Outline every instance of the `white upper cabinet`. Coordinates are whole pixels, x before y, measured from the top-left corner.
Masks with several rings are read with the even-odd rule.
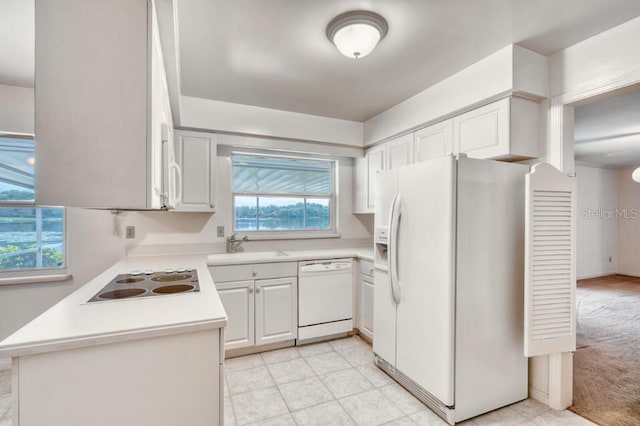
[[[473,158],[507,159],[512,160],[517,159],[534,158],[539,155],[538,147],[539,141],[539,104],[533,101],[515,97],[503,99],[460,115],[453,118],[454,142],[454,151],[464,153]]]
[[[208,133],[176,131],[175,138],[176,160],[182,172],[182,179],[176,184],[180,186],[179,194],[180,200],[174,211],[203,212],[215,212],[216,202],[216,135]]]
[[[453,120],[447,120],[419,130],[413,133],[415,148],[415,162],[420,162],[439,157],[453,152]]]
[[[354,204],[353,213],[374,213],[376,187],[375,189],[376,176],[379,171],[394,169],[404,165],[413,163],[414,159],[413,134],[406,134],[380,145],[367,149],[364,159],[356,159],[354,163],[354,196],[353,200]]]
[[[173,125],[155,12],[152,2],[145,0],[114,0],[99,2],[86,2],[74,0],[36,0],[35,81],[35,121],[37,170],[36,179],[36,203],[43,205],[105,208],[157,209],[166,205],[162,160],[162,137],[169,138]]]
[[[412,164],[414,161],[414,153],[413,134],[406,134],[390,141],[384,144],[387,150],[387,165],[386,169],[392,170],[407,164]]]
[[[386,153],[385,146],[380,146],[368,150],[366,155],[367,177],[367,210],[373,213],[375,201],[375,188],[376,176],[378,172],[386,169],[385,165]]]

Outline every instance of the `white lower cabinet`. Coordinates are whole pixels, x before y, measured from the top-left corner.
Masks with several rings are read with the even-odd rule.
[[[297,339],[297,265],[294,261],[285,263],[237,265],[213,266],[209,268],[227,315],[228,323],[225,332],[225,350],[236,349]],[[243,278],[262,278],[260,279],[241,279]],[[239,279],[233,282],[228,279]]]
[[[254,281],[238,281],[215,284],[228,317],[228,323],[224,333],[225,341],[225,349],[233,349],[255,345],[254,332],[254,308],[255,304],[253,292],[254,292]]]
[[[374,335],[373,318],[374,288],[374,272],[373,263],[367,260],[361,259],[360,262],[359,292],[359,318],[357,322],[360,333],[372,340]]]
[[[293,277],[278,279],[260,280],[255,281],[255,344],[259,345],[295,339],[297,335],[297,278]]]

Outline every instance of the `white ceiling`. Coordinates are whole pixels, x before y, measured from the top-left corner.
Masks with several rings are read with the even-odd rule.
[[[182,94],[186,95],[361,121],[401,101],[451,74],[513,42],[546,55],[640,15],[640,0],[449,0],[268,0],[173,0],[178,2]],[[34,0],[0,0],[0,83],[33,88]],[[335,16],[343,11],[362,8],[382,13],[389,22],[389,32],[376,51],[366,58],[353,60],[343,57],[325,37],[325,26]],[[632,128],[630,122],[640,123],[640,106],[637,93],[620,100],[608,100],[576,109],[577,156],[585,159],[588,154],[585,140],[610,135],[639,132],[638,123]],[[609,140],[601,143],[611,154],[617,146]],[[639,161],[625,153],[623,161]],[[619,163],[609,155],[603,161]]]
[[[575,156],[576,160],[591,164],[614,168],[640,165],[640,90],[609,98],[575,108]]]
[[[367,119],[509,44],[515,43],[542,54],[547,55],[640,15],[640,0],[369,0],[178,0],[181,91],[184,95],[359,121]],[[356,60],[343,57],[325,37],[326,24],[336,15],[352,9],[372,10],[384,16],[389,24],[389,33],[369,57]]]

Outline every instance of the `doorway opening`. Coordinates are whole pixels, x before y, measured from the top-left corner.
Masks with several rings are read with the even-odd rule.
[[[574,143],[575,169],[578,180],[578,201],[577,224],[576,352],[573,358],[573,404],[571,410],[599,424],[636,424],[640,415],[640,390],[637,379],[640,375],[640,294],[640,183],[632,179],[633,172],[640,167],[640,86],[636,85],[582,101],[574,107]]]

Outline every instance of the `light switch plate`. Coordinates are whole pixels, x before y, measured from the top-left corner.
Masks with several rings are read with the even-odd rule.
[[[217,237],[224,237],[224,226],[218,226],[217,229]]]

